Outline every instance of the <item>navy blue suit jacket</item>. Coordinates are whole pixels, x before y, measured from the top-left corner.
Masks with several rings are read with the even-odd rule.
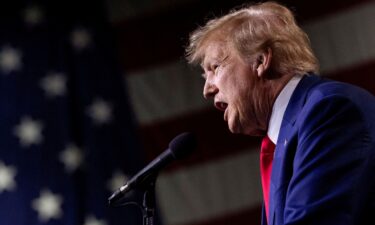
[[[375,210],[375,97],[362,89],[351,85],[329,80],[313,75],[305,75],[296,88],[287,107],[282,123],[276,147],[272,170],[270,192],[269,225],[352,225],[375,224],[374,214]],[[267,224],[264,212],[261,220],[263,225]]]

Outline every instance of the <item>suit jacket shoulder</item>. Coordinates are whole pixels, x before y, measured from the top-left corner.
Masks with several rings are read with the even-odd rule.
[[[375,187],[373,176],[375,172],[374,164],[375,142],[375,98],[366,91],[351,85],[324,79],[314,75],[308,75],[303,78],[294,92],[286,110],[281,127],[274,158],[271,180],[270,195],[270,224],[357,224],[362,224],[363,218],[370,218],[370,210],[375,210],[374,203],[375,199],[374,192]]]

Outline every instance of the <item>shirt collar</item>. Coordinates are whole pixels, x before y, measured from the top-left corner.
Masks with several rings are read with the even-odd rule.
[[[303,75],[296,75],[287,83],[278,96],[273,106],[271,117],[269,123],[267,134],[273,143],[277,143],[278,138],[282,120],[286,109],[290,99],[296,87],[300,81],[302,79]]]

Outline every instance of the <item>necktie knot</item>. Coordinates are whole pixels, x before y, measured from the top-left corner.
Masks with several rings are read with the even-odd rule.
[[[265,136],[262,140],[261,149],[261,153],[267,153],[265,154],[272,153],[272,155],[275,149],[275,145],[268,136]]]

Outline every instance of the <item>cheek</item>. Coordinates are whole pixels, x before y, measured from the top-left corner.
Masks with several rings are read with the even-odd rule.
[[[231,73],[227,75],[221,80],[221,84],[226,91],[226,93],[234,98],[240,97],[240,95],[244,95],[244,93],[247,88],[246,88],[244,83],[242,80],[238,79],[234,73]]]
[[[247,95],[242,95],[237,98],[237,105],[239,113],[241,118],[247,121],[249,118],[253,118],[254,116],[253,104],[251,100],[249,99]]]
[[[249,71],[237,69],[235,67],[227,67],[222,69],[218,75],[218,85],[219,85],[223,95],[224,95],[228,98],[227,100],[233,103],[240,102],[235,104],[242,104],[247,102],[247,98],[251,95],[252,83],[249,79]]]
[[[238,92],[236,98],[235,98],[237,110],[239,111],[240,117],[242,121],[242,122],[247,124],[252,123],[252,121],[256,120],[256,110],[254,96],[252,92],[252,90],[248,85],[244,85],[244,83],[243,83],[239,86],[242,86],[242,88],[237,90],[239,91]]]

